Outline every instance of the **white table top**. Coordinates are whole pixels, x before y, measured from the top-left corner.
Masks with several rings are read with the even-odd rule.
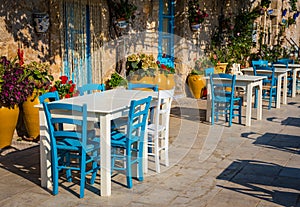
[[[79,96],[66,99],[64,99],[54,102],[65,103],[69,103],[81,105],[82,104],[87,104],[87,110],[90,112],[105,113],[109,113],[124,109],[124,105],[125,106],[129,107],[130,105],[131,100],[136,100],[148,97],[148,96],[152,96],[153,98],[158,96],[158,92],[148,91],[133,90],[119,89],[115,89],[111,90],[108,90],[103,92],[99,92],[82,96]],[[41,105],[40,105],[36,107],[41,107]]]
[[[262,76],[246,75],[236,75],[236,81],[252,82],[254,82],[267,78],[267,76]],[[216,78],[221,80],[222,79],[226,80],[226,78]],[[209,79],[209,76],[206,76],[205,79]]]
[[[288,68],[294,69],[295,68],[300,68],[300,64],[288,64]],[[284,64],[274,64],[273,63],[274,67],[286,68],[286,65]]]
[[[292,71],[291,70],[290,68],[286,69],[288,68],[275,68],[275,73],[284,73],[288,71]],[[250,67],[241,69],[243,71],[248,72],[252,72],[253,71],[253,67]],[[259,71],[264,71],[266,70],[256,70]],[[267,72],[269,72],[269,71],[265,71]]]

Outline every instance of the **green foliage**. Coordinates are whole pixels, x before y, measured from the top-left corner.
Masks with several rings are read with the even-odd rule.
[[[114,12],[115,11],[117,18],[118,19],[123,19],[127,20],[131,18],[133,19],[135,18],[134,13],[137,9],[137,8],[134,4],[130,3],[128,3],[128,0],[121,0],[118,2],[112,2],[113,8]]]
[[[141,77],[150,76],[154,77],[158,69],[158,66],[156,61],[153,55],[152,54],[148,55],[144,53],[139,53],[137,54],[133,54],[127,57],[126,66],[126,74],[127,76],[138,75]]]
[[[117,73],[116,72],[112,74],[110,79],[107,82],[107,83],[110,88],[114,88],[118,86],[126,86],[127,84],[127,80],[125,79]]]
[[[214,65],[209,59],[209,58],[205,56],[201,56],[201,57],[195,60],[195,63],[194,67],[190,73],[192,75],[202,75],[204,74],[204,70],[207,68],[213,67]]]
[[[289,1],[292,11],[297,11],[297,1],[299,0],[291,0]]]
[[[219,62],[228,62],[229,67],[234,63],[240,63],[241,65],[245,65],[248,57],[250,56],[251,50],[253,46],[252,39],[253,22],[259,15],[258,8],[255,8],[251,11],[244,11],[235,17],[233,23],[229,18],[221,17],[219,26],[220,25],[217,29],[212,38],[211,53],[210,59],[215,66]]]
[[[261,7],[268,8],[271,2],[271,0],[261,0]]]
[[[188,18],[190,23],[194,23],[199,24],[203,22],[206,17],[208,17],[208,14],[203,10],[201,10],[200,5],[198,1],[199,0],[190,0],[188,3]]]
[[[48,63],[40,63],[33,61],[28,64],[24,65],[23,64],[24,70],[24,74],[25,76],[34,86],[35,91],[38,91],[37,96],[46,92],[51,88],[51,83],[54,79],[52,75],[50,73],[50,67]]]

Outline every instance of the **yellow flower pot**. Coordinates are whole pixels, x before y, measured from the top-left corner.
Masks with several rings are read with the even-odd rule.
[[[40,132],[39,115],[39,109],[33,106],[39,104],[38,95],[36,98],[34,93],[33,95],[28,97],[26,101],[22,104],[23,110],[23,118],[25,126],[26,129],[29,137],[33,139],[38,139],[39,137]]]
[[[199,99],[203,96],[204,89],[206,85],[206,82],[204,78],[203,79],[204,75],[189,75],[188,78],[188,85],[191,92],[194,97],[194,98]]]
[[[226,72],[226,68],[228,64],[229,63],[218,63],[215,67],[215,73],[225,73]]]
[[[19,112],[19,109],[16,105],[13,110],[5,107],[0,107],[0,123],[1,121],[0,128],[0,149],[11,145],[14,132],[15,129],[17,124]]]

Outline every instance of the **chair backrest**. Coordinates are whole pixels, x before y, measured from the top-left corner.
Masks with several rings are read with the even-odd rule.
[[[129,149],[132,143],[138,140],[141,142],[143,142],[148,115],[150,104],[152,97],[150,96],[148,97],[143,99],[137,100],[132,100],[130,106],[128,118],[127,129],[126,143],[128,148]]]
[[[268,66],[268,61],[266,60],[252,60],[252,66],[253,68],[257,66]]]
[[[81,96],[87,93],[88,94],[90,94],[94,92],[95,91],[105,91],[105,84],[98,84],[90,83],[92,84],[88,84],[82,85],[82,86],[78,88],[79,94],[80,92],[80,96]]]
[[[255,76],[267,76],[267,79],[263,79],[263,84],[265,84],[269,83],[273,86],[277,85],[276,84],[275,75],[275,69],[272,65],[272,67],[268,66],[257,65],[256,67],[253,67],[253,71]]]
[[[39,95],[39,100],[41,104],[46,101],[52,102],[50,101],[56,101],[60,99],[59,96],[58,92],[56,91],[52,92],[49,92],[45,93],[40,96]]]
[[[152,90],[156,92],[158,91],[158,86],[157,84],[153,84],[139,83],[128,83],[128,89],[130,90],[137,89],[141,90],[144,89],[148,89]]]
[[[294,64],[294,60],[286,58],[281,58],[283,59],[278,59],[278,60],[272,63],[272,67],[274,64],[282,64],[286,65],[286,68],[288,68],[288,64]]]
[[[78,105],[63,103],[43,102],[43,105],[49,131],[51,143],[51,148],[53,152],[52,156],[55,156],[57,152],[57,142],[56,144],[57,139],[61,139],[68,138],[68,143],[63,143],[72,147],[72,140],[75,142],[79,140],[82,145],[83,149],[86,149],[87,141],[87,105],[83,104],[82,106]],[[64,130],[63,127],[55,127],[58,125],[64,125],[73,126],[72,128],[77,130]],[[60,113],[62,112],[67,115],[63,116],[55,116],[54,113]]]
[[[235,89],[236,75],[227,74],[223,73],[219,73],[221,74],[211,74],[210,76],[211,90],[211,94],[212,102],[214,102],[216,100],[221,100],[225,97],[228,97],[229,94],[232,102],[233,102],[233,98],[235,94]],[[221,80],[223,79],[228,79],[232,81],[227,81]]]
[[[214,68],[208,68],[204,69],[204,74],[205,76],[209,76],[210,74],[214,74]]]
[[[158,132],[158,130],[159,126],[168,127],[169,127],[169,120],[171,108],[171,106],[173,99],[174,93],[174,89],[170,89],[172,90],[159,90],[158,95],[158,99],[156,108],[155,113],[155,117],[154,123],[156,130],[154,131]]]

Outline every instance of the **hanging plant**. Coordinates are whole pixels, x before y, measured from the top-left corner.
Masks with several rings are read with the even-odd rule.
[[[291,0],[289,1],[291,8],[292,11],[297,11],[297,0]]]

